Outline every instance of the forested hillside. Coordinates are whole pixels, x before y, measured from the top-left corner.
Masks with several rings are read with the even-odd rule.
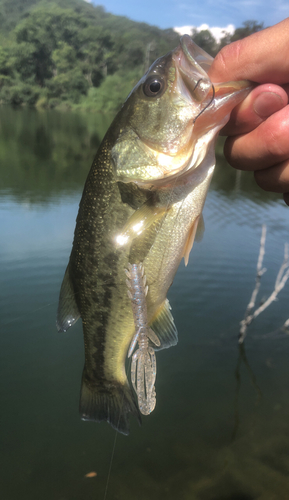
[[[136,82],[155,59],[177,45],[180,36],[171,29],[164,30],[142,23],[137,23],[126,18],[109,14],[100,6],[95,7],[83,0],[57,0],[57,2],[48,0],[0,0],[0,103],[19,105],[26,104],[32,106],[48,107],[65,106],[73,107],[77,106],[100,111],[115,111]],[[226,43],[230,42],[232,37],[226,34],[218,45],[208,30],[192,34],[196,42],[213,55]],[[234,33],[240,38],[263,27],[255,22],[249,22]]]

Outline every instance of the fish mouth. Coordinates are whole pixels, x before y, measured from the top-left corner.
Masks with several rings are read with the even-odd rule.
[[[179,73],[180,78],[178,78],[181,93],[190,101],[201,103],[204,101],[212,89],[212,83],[207,73],[214,59],[202,49],[196,45],[188,35],[183,35],[180,40],[180,45],[176,50],[174,56],[174,60]]]
[[[189,62],[196,67],[197,72],[203,73],[203,76],[209,79],[207,74],[213,62],[213,58],[200,47],[193,42],[189,35],[183,35],[180,39],[180,45],[182,49],[184,54]]]
[[[208,96],[220,97],[236,92],[253,88],[252,87],[252,82],[245,80],[228,82],[221,84],[213,84],[208,75],[208,72],[214,59],[194,42],[189,35],[183,35],[180,39],[180,44],[176,51],[174,59],[181,77],[179,80],[183,80],[182,90],[184,93],[184,84],[191,96],[194,101],[202,104]]]

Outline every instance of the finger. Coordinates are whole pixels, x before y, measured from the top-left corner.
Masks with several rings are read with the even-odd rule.
[[[254,176],[257,183],[263,190],[268,191],[279,193],[289,193],[289,159],[277,165],[275,165],[266,169],[259,170],[254,172]]]
[[[289,158],[289,105],[272,115],[263,122],[255,129],[247,134],[234,137],[230,137],[226,140],[224,150],[225,155],[230,164],[234,167],[243,170],[260,170],[281,163]]]
[[[283,194],[283,198],[286,204],[289,206],[289,192]]]
[[[285,84],[283,84],[282,87],[285,91],[287,93],[288,99],[289,97],[289,83]]]
[[[289,23],[289,18],[288,18],[274,26],[265,29],[224,47],[217,55],[214,60],[209,72],[210,77],[213,82],[224,82],[232,80],[237,80],[248,79],[258,83],[264,83],[269,82],[279,84],[288,83],[289,65],[288,39]]]
[[[283,88],[273,84],[264,84],[254,88],[242,103],[233,110],[228,124],[221,130],[221,135],[237,135],[249,132],[254,129],[267,118],[284,107],[288,104],[288,96],[286,92]]]

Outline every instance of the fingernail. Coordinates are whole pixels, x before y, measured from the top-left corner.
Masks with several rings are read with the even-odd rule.
[[[259,94],[256,99],[253,106],[255,113],[262,118],[266,118],[283,108],[285,105],[281,96],[273,92],[264,92]]]

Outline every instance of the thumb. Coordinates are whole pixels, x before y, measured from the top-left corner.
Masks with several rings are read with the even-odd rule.
[[[254,129],[267,118],[287,105],[288,101],[288,97],[287,94],[283,88],[273,84],[264,84],[254,88],[248,96],[232,111],[230,121],[224,128],[222,131],[222,135],[228,135],[232,136],[247,133]]]

